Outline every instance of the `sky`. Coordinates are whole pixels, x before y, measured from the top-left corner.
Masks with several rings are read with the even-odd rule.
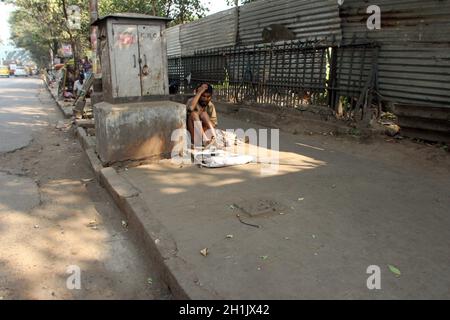
[[[225,0],[201,0],[205,7],[209,8],[210,10],[208,14],[211,14],[231,8],[228,6],[227,5]]]
[[[0,3],[0,39],[3,41],[4,45],[0,45],[0,60],[6,56],[6,51],[9,50],[13,49],[13,47],[7,45],[9,41],[9,36],[10,36],[8,20],[10,14],[13,10],[13,6],[4,4],[5,3]]]

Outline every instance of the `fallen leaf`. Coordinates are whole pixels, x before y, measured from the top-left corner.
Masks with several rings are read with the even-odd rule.
[[[392,265],[388,265],[389,268],[391,272],[398,276],[402,275],[401,274],[401,271],[399,269]]]
[[[209,252],[208,253],[208,248],[204,248],[206,249],[202,249],[200,252],[202,255],[206,257],[207,256]]]
[[[267,260],[268,258],[268,256],[261,256],[259,257],[263,260]]]

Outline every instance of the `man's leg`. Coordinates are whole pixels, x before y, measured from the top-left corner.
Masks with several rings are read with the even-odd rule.
[[[199,116],[202,123],[203,130],[208,140],[211,140],[213,137],[214,139],[217,137],[214,125],[211,121],[209,116],[207,112],[201,112]]]
[[[191,112],[188,118],[187,128],[191,136],[191,141],[194,147],[201,147],[203,143],[203,141],[205,141],[209,140],[205,134],[200,116],[198,112]]]

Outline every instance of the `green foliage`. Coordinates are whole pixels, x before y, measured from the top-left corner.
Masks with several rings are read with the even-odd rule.
[[[11,26],[11,39],[16,47],[28,50],[31,54],[34,60],[42,66],[49,62],[49,50],[52,50],[55,54],[62,43],[70,43],[74,47],[74,51],[77,57],[88,47],[89,39],[89,16],[86,1],[80,0],[9,0],[9,2],[14,4],[17,8],[10,16],[9,22]],[[80,30],[69,30],[64,8],[72,5],[78,5],[81,9],[82,21]]]
[[[256,0],[226,0],[227,4],[227,5],[231,6],[232,5],[236,5],[236,3],[237,1],[239,5],[243,5],[253,2],[258,1]]]
[[[121,0],[107,0],[105,1],[99,1],[99,11],[102,16],[113,13],[126,12],[141,13],[150,15],[171,17],[173,20],[172,24],[180,24],[193,21],[204,16],[206,12],[206,8],[202,4],[200,0],[134,0],[125,1]]]
[[[22,48],[30,52],[34,60],[42,66],[49,62],[49,49],[56,53],[62,44],[68,43],[72,45],[75,57],[80,58],[89,47],[90,39],[89,33],[90,26],[89,1],[85,0],[6,0],[5,3],[13,3],[17,9],[11,16],[9,20],[11,27],[11,39],[17,48]],[[172,25],[193,21],[204,16],[207,10],[199,0],[99,0],[99,16],[115,13],[131,12],[159,16],[167,16],[173,18]],[[70,30],[68,26],[68,15],[67,8],[72,5],[78,5],[81,10],[81,28],[77,30]]]

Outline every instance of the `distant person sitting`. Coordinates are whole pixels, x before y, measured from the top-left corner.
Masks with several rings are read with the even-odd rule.
[[[196,96],[187,102],[187,128],[190,133],[192,143],[197,143],[201,141],[204,146],[207,146],[216,140],[216,128],[218,123],[216,110],[214,104],[211,102],[213,93],[213,87],[209,84],[204,83],[196,88]]]
[[[83,88],[84,82],[84,78],[85,80],[83,73],[80,73],[80,74],[77,80],[75,81],[73,91],[74,96],[77,97],[79,96]]]

